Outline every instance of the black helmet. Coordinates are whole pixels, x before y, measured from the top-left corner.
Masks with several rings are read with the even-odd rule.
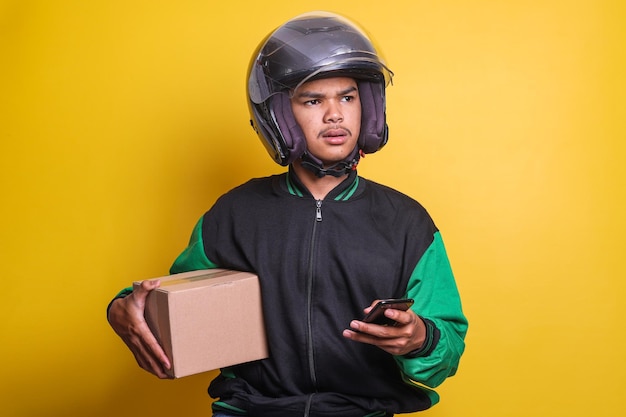
[[[349,161],[344,161],[345,168],[352,168],[358,162],[359,152],[374,153],[387,142],[388,132],[385,113],[385,87],[391,80],[393,74],[386,66],[367,35],[353,23],[343,17],[331,13],[315,12],[298,16],[286,22],[262,41],[255,51],[248,69],[247,84],[248,100],[251,116],[251,124],[274,160],[281,165],[287,165],[306,154],[306,143],[304,135],[295,121],[291,108],[289,94],[304,83],[315,79],[339,76],[351,77],[357,81],[362,108],[362,122],[358,145]],[[321,162],[306,155],[323,170]],[[346,171],[342,168],[337,176]]]

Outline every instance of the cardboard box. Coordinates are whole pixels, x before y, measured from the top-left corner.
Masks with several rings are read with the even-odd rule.
[[[160,277],[161,285],[149,295],[146,301],[145,317],[151,329],[159,341],[171,362],[170,376],[178,378],[241,363],[267,358],[268,354],[262,311],[260,288],[257,276],[251,273],[220,269],[195,271]],[[134,287],[138,286],[141,282],[135,282]]]

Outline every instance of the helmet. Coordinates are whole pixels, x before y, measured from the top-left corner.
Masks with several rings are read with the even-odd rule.
[[[386,66],[367,35],[353,23],[343,17],[331,13],[315,12],[298,16],[286,22],[265,38],[255,50],[248,69],[247,80],[248,103],[251,116],[251,124],[272,158],[281,165],[286,165],[303,156],[324,172],[321,162],[306,152],[306,140],[293,115],[290,102],[290,94],[307,81],[337,76],[346,76],[357,80],[362,109],[362,123],[357,148],[344,164],[346,169],[352,169],[358,161],[360,153],[373,153],[386,144],[388,135],[385,112],[385,87],[391,81],[393,74]],[[341,167],[336,175],[341,175],[346,171]]]

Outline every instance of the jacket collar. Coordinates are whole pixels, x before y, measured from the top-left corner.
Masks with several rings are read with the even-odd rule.
[[[332,190],[328,194],[325,198],[326,200],[345,201],[353,197],[358,189],[361,182],[356,170],[354,170],[349,172],[346,178]],[[284,175],[284,185],[289,194],[300,197],[312,196],[308,189],[304,186],[290,165],[288,172]]]

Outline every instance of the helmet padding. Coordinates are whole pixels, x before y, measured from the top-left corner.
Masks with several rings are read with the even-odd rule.
[[[387,143],[388,137],[388,127],[386,123],[384,88],[384,84],[367,81],[358,81],[359,96],[361,103],[362,112],[361,117],[361,130],[358,142],[359,148],[365,153],[373,153],[377,151]]]
[[[306,139],[302,130],[296,121],[291,106],[291,102],[288,93],[284,91],[276,94],[270,97],[270,112],[277,125],[286,149],[285,164],[290,164],[299,157],[303,155],[306,150]]]

